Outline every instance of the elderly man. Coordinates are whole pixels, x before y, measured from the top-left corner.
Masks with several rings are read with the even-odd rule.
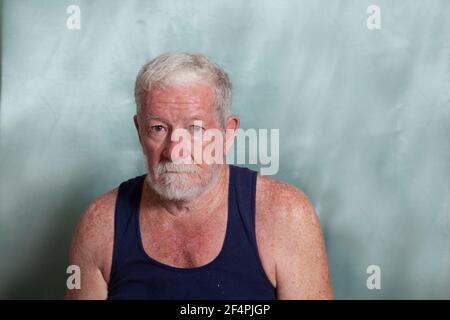
[[[217,161],[196,161],[189,143],[200,143],[201,152],[215,143],[221,159],[229,150],[239,125],[239,117],[230,114],[231,100],[231,83],[225,71],[205,56],[197,54],[176,53],[161,55],[143,67],[137,77],[135,91],[137,110],[134,121],[147,163],[147,173],[123,182],[116,188],[94,199],[84,212],[74,235],[69,263],[79,266],[81,271],[81,288],[68,290],[66,297],[76,299],[328,299],[333,297],[327,262],[326,251],[319,222],[313,207],[303,192],[292,186],[266,176],[258,176],[255,171]],[[198,134],[213,129],[223,133],[221,139],[202,139]],[[182,130],[190,139],[173,138],[177,130]]]

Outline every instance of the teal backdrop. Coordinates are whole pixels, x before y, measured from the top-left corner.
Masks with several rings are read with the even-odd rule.
[[[280,129],[279,170],[275,177],[301,188],[310,198],[320,218],[324,230],[335,293],[339,299],[450,299],[450,0],[394,0],[214,1],[54,1],[6,0],[1,5],[0,206],[0,298],[63,298],[71,235],[81,213],[92,199],[131,177],[144,173],[144,161],[132,120],[135,109],[133,89],[136,74],[143,63],[164,52],[184,51],[205,53],[226,69],[234,84],[233,111],[241,117],[243,128]],[[369,30],[366,25],[369,5],[378,5],[381,10],[381,30]],[[378,265],[381,271],[381,289],[369,290],[366,285],[369,265]],[[71,14],[65,11],[72,4],[81,9],[81,29],[68,29],[66,23]]]

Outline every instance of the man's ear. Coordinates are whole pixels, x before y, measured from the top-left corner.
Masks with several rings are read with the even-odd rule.
[[[141,146],[143,146],[142,143],[142,142],[139,130],[139,125],[138,116],[136,115],[135,114],[133,118],[134,122],[138,135]]]
[[[234,139],[237,134],[237,131],[239,127],[240,122],[240,118],[236,115],[232,115],[232,116],[227,117],[225,129],[225,141],[223,149],[224,155],[227,155],[232,146],[234,142]]]

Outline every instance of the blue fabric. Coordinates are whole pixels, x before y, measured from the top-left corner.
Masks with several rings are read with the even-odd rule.
[[[276,299],[276,291],[265,273],[260,261],[257,249],[255,230],[255,200],[257,172],[249,169],[230,165],[229,191],[228,202],[228,216],[225,240],[218,256],[208,264],[195,268],[178,268],[167,265],[153,259],[144,251],[141,239],[139,223],[139,207],[145,175],[139,176],[121,183],[118,193],[115,212],[115,239],[108,299]]]

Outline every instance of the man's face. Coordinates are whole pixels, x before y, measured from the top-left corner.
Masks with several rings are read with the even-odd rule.
[[[221,129],[217,118],[214,104],[215,98],[213,87],[207,84],[186,84],[163,89],[155,88],[146,96],[141,108],[141,119],[135,119],[143,149],[147,159],[148,174],[146,180],[150,187],[165,199],[174,200],[190,200],[206,190],[218,175],[220,167],[216,164],[194,163],[194,150],[186,152],[190,148],[181,148],[183,143],[193,145],[198,134],[212,128]],[[188,135],[189,139],[178,139],[172,142],[172,136],[175,131],[182,129]],[[201,141],[196,141],[203,151],[208,143]],[[201,120],[201,127],[195,126]],[[181,164],[180,160],[185,163],[189,162],[191,164]],[[180,149],[184,151],[180,153]]]

